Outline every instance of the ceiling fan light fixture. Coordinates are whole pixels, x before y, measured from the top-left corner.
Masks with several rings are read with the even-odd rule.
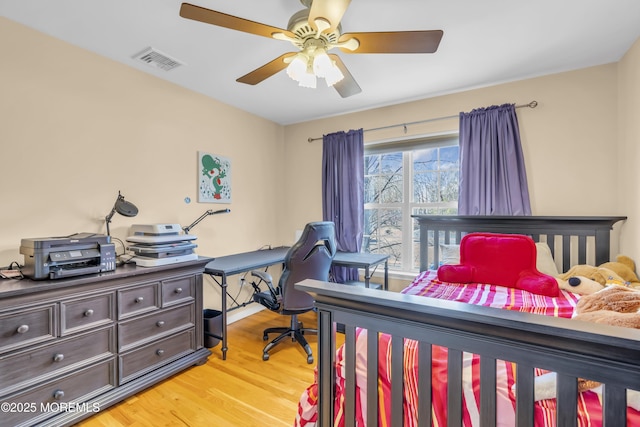
[[[294,80],[300,82],[306,73],[307,74],[308,63],[308,59],[304,54],[298,53],[288,65],[286,71],[288,76]]]
[[[330,73],[334,65],[324,49],[317,49],[313,58],[313,70],[316,76],[324,78]]]
[[[330,87],[342,80],[344,79],[344,76],[340,69],[334,64],[333,64],[329,71],[327,73],[324,78],[325,78],[326,84]]]
[[[309,72],[305,72],[300,78],[298,81],[299,82],[299,86],[304,87],[316,89],[317,81],[315,74]]]

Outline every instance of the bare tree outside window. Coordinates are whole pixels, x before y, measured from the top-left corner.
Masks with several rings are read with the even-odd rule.
[[[362,251],[389,254],[389,269],[412,271],[418,270],[419,263],[417,259],[419,242],[417,236],[417,225],[412,222],[411,214],[457,214],[459,159],[459,149],[458,145],[436,146],[432,144],[404,150],[365,154],[365,238]]]

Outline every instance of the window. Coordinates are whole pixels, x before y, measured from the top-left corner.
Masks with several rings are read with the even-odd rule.
[[[457,134],[365,146],[364,164],[365,172],[365,237],[362,251],[389,254],[389,269],[405,271],[417,271],[419,267],[418,252],[419,244],[418,229],[410,215],[417,214],[436,214],[440,215],[457,213],[459,164],[459,151]]]

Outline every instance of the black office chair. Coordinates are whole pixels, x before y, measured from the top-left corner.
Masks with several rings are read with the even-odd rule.
[[[269,360],[269,351],[286,337],[290,337],[301,345],[307,354],[307,363],[313,363],[312,350],[303,335],[305,333],[317,333],[316,329],[304,328],[296,315],[314,310],[314,300],[308,293],[294,289],[293,285],[305,279],[312,279],[328,281],[330,267],[336,251],[335,226],[333,222],[324,221],[310,223],[306,225],[299,240],[289,250],[284,261],[284,267],[277,286],[274,286],[271,275],[264,271],[251,271],[252,276],[261,279],[257,286],[254,282],[254,289],[264,281],[268,286],[268,290],[254,294],[253,299],[269,309],[280,314],[291,316],[290,326],[264,329],[263,338],[266,342],[271,332],[280,334],[263,348],[263,360]]]

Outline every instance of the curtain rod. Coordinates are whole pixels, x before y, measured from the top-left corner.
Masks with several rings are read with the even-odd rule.
[[[405,127],[405,133],[406,131],[406,127],[410,125],[420,124],[435,121],[455,118],[459,117],[459,113],[458,115],[453,115],[434,118],[423,120],[406,123],[390,125],[376,128],[366,129],[362,131],[365,132],[374,131],[398,127]],[[538,102],[534,100],[526,104],[516,105],[515,108],[529,107],[530,108],[537,108]],[[308,140],[309,143],[324,139],[321,137],[313,138],[309,137]]]

